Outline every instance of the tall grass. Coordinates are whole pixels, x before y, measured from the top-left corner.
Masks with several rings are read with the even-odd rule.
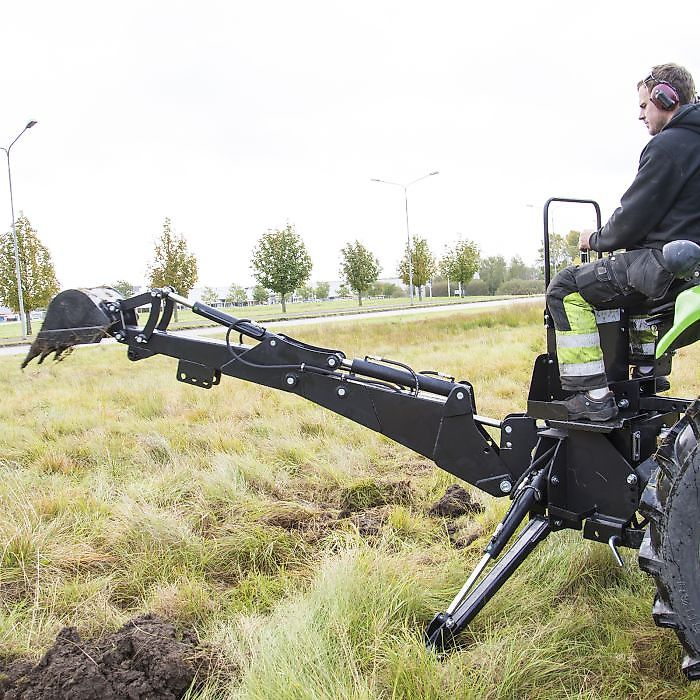
[[[584,542],[577,533],[559,533],[549,538],[473,622],[456,651],[442,658],[425,651],[421,629],[450,601],[474,565],[507,504],[470,489],[485,510],[450,522],[427,513],[454,478],[399,445],[296,397],[232,379],[208,392],[175,382],[175,362],[162,357],[130,364],[122,347],[102,346],[76,352],[63,362],[19,371],[17,358],[0,359],[0,648],[4,656],[39,656],[62,626],[72,624],[87,636],[113,629],[141,611],[153,611],[182,625],[192,625],[220,659],[200,698],[689,698],[694,695],[678,671],[680,651],[672,633],[655,628],[650,616],[653,583],[637,569],[632,551],[623,570],[615,566],[606,547]],[[410,363],[416,370],[437,369],[473,382],[480,413],[497,417],[524,410],[533,359],[545,347],[539,306],[485,313],[461,308],[428,317],[400,317],[311,326],[291,332],[311,343],[342,349],[349,356],[380,355]],[[672,380],[679,395],[693,395],[698,349],[679,351]],[[474,542],[459,550],[451,544],[459,535]]]

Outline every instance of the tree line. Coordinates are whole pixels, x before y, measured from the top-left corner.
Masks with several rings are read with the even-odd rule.
[[[412,280],[420,301],[427,283],[432,283],[435,295],[470,294],[514,294],[543,292],[544,251],[540,247],[536,266],[527,266],[518,254],[508,261],[502,256],[481,257],[478,244],[466,238],[446,247],[440,257],[435,257],[425,237],[413,236],[410,249],[406,246],[397,268],[397,275],[406,286]],[[319,282],[313,287],[308,284],[313,266],[306,245],[291,222],[283,227],[266,231],[257,241],[252,253],[250,267],[257,283],[252,292],[254,302],[265,303],[273,293],[278,295],[285,313],[287,298],[296,291],[306,298],[328,298],[329,282]],[[23,298],[29,331],[29,314],[46,306],[60,288],[50,253],[25,215],[21,212],[16,225]],[[180,294],[188,296],[199,278],[197,257],[189,250],[185,236],[175,233],[170,218],[165,218],[160,236],[154,242],[153,258],[146,270],[147,284],[151,287],[173,286]],[[341,296],[356,295],[359,306],[369,294],[395,296],[405,294],[396,284],[378,282],[382,269],[377,257],[359,239],[346,243],[340,250],[339,274],[343,282],[340,292]],[[0,235],[0,302],[13,309],[19,308],[13,237],[10,231]],[[550,238],[550,261],[554,272],[578,260],[578,231],[571,231],[565,235],[551,233]],[[247,293],[243,287],[234,283],[229,288],[225,301],[235,304],[247,302]],[[126,297],[134,293],[131,283],[122,280],[112,285]],[[211,303],[219,299],[214,289],[205,288],[202,300]]]

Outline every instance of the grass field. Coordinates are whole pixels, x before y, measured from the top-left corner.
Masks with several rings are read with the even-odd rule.
[[[653,582],[636,567],[636,553],[625,549],[626,568],[617,568],[607,547],[582,541],[575,532],[551,536],[472,623],[459,649],[441,659],[425,651],[422,629],[451,600],[476,562],[508,503],[471,490],[485,511],[450,523],[427,512],[454,479],[424,459],[382,437],[294,396],[229,379],[209,392],[175,382],[176,362],[161,357],[130,364],[122,346],[100,346],[75,352],[63,362],[19,371],[19,357],[0,358],[0,544],[0,647],[4,656],[39,656],[64,625],[75,625],[85,637],[114,629],[140,612],[152,611],[180,625],[193,625],[215,660],[213,673],[195,697],[208,698],[610,698],[689,699],[699,695],[679,674],[681,652],[673,632],[657,629],[650,618]],[[436,369],[473,382],[480,414],[499,418],[524,409],[533,359],[544,347],[540,305],[487,313],[460,307],[445,313],[311,325],[292,334],[312,344],[342,348],[349,357],[379,355],[407,362],[417,370]],[[699,348],[679,351],[672,379],[676,395],[696,396]],[[461,550],[453,547],[454,532],[475,541]],[[361,524],[373,522],[373,535]]]

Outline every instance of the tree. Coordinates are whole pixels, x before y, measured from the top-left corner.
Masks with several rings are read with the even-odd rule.
[[[330,288],[330,284],[327,282],[317,282],[314,292],[317,299],[323,300],[328,299]]]
[[[160,238],[156,241],[154,251],[154,258],[147,272],[150,286],[156,287],[172,286],[180,295],[187,296],[196,283],[198,275],[198,267],[196,258],[193,254],[189,253],[185,239],[172,231],[170,219],[166,217],[163,224],[163,230]],[[175,305],[175,319],[177,322],[177,305]]]
[[[359,306],[362,306],[362,295],[369,290],[372,284],[376,282],[381,269],[378,259],[362,244],[357,240],[346,244],[341,250],[340,274],[344,280],[357,295]]]
[[[527,279],[528,269],[519,255],[517,255],[512,258],[508,267],[507,276],[507,280],[523,280]]]
[[[27,217],[20,213],[15,226],[17,242],[24,309],[28,334],[31,334],[31,325],[30,312],[46,306],[54,295],[60,290],[50,253],[40,240]],[[15,250],[12,232],[10,231],[0,236],[0,297],[8,307],[19,310],[19,297],[16,272]]]
[[[342,298],[349,297],[350,295],[350,291],[347,285],[345,284],[341,284],[338,289],[338,296]]]
[[[400,286],[394,283],[377,281],[370,289],[370,294],[374,296],[380,296],[388,298],[399,298],[407,295],[406,294],[405,290]]]
[[[121,295],[125,298],[127,298],[134,295],[134,286],[129,282],[124,280],[120,280],[111,286]]]
[[[201,301],[208,305],[212,305],[220,301],[219,295],[215,289],[207,286],[202,291],[201,297]]]
[[[507,269],[507,265],[503,256],[491,256],[482,260],[480,265],[479,272],[480,278],[486,283],[489,295],[494,295],[499,286],[505,281]]]
[[[310,285],[307,284],[302,286],[296,291],[298,296],[303,300],[313,300],[314,296],[314,288]]]
[[[420,237],[413,237],[411,252],[412,274],[414,288],[418,289],[419,300],[422,299],[422,288],[431,278],[437,270],[436,262],[425,239]],[[408,261],[408,254],[405,253],[399,265],[398,273],[402,280],[406,285],[410,284],[410,271]]]
[[[440,268],[443,274],[451,280],[458,284],[460,289],[460,295],[463,295],[466,285],[471,281],[479,266],[480,253],[477,244],[467,239],[458,241],[451,249],[446,251],[441,262]]]
[[[245,289],[236,283],[232,283],[227,292],[226,298],[225,299],[226,303],[231,305],[236,304],[245,304],[247,301],[247,295]]]
[[[552,272],[552,276],[567,266],[580,262],[580,253],[578,247],[579,235],[578,231],[571,230],[568,234],[565,235],[554,233],[549,234],[550,267]],[[538,251],[538,263],[541,270],[544,270],[544,249],[542,245]]]
[[[312,267],[311,259],[302,240],[295,230],[294,226],[288,223],[284,229],[270,230],[261,236],[253,252],[251,264],[256,280],[265,287],[279,294],[281,298],[282,312],[286,313],[286,296],[305,283],[309,278]]]
[[[268,289],[261,285],[256,285],[254,288],[252,293],[254,302],[258,304],[262,304],[267,302],[269,298],[270,294]]]

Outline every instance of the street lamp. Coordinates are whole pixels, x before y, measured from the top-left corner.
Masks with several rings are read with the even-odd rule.
[[[404,192],[406,221],[407,241],[407,254],[409,270],[409,287],[410,305],[414,305],[413,269],[411,255],[411,238],[409,224],[407,190],[408,187],[428,177],[439,174],[439,171],[433,171],[417,179],[405,184],[373,178],[370,181],[398,186],[402,188]]]
[[[12,221],[12,231],[14,250],[16,276],[18,292],[18,301],[22,330],[22,335],[23,339],[27,339],[27,321],[24,306],[23,292],[22,290],[19,251],[14,210],[11,173],[10,162],[10,151],[12,147],[27,129],[31,128],[38,123],[33,120],[28,122],[24,128],[8,147],[0,147],[5,152],[7,159],[7,164],[9,187]]]

